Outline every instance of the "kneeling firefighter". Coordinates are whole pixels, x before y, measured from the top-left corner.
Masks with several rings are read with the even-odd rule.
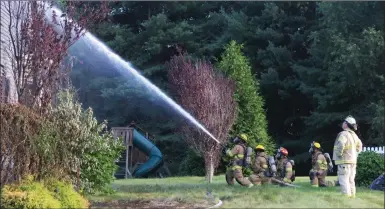
[[[334,182],[330,181],[325,181],[326,175],[327,177],[327,172],[333,172],[333,165],[329,154],[327,153],[322,153],[322,149],[320,144],[317,142],[312,141],[309,151],[310,152],[312,156],[312,168],[309,173],[310,180],[313,187],[321,187],[334,186],[335,184]]]
[[[280,147],[277,151],[276,156],[275,156],[277,160],[277,176],[273,177],[274,178],[284,183],[290,184],[295,181],[295,177],[294,162],[293,160],[289,160],[288,157],[288,152],[286,148]],[[273,179],[273,183],[279,183]]]
[[[227,149],[225,152],[226,155],[231,158],[229,166],[227,168],[226,176],[226,180],[229,185],[233,185],[234,183],[234,178],[235,178],[237,182],[243,186],[252,187],[253,185],[248,179],[243,176],[242,168],[248,166],[251,160],[252,148],[248,147],[246,147],[247,139],[247,135],[245,134],[240,134],[240,135],[236,137],[233,141],[236,145],[231,149]]]
[[[277,170],[276,167],[275,162],[273,157],[271,156],[266,155],[265,150],[265,149],[262,145],[258,145],[255,149],[256,153],[256,157],[254,162],[252,165],[253,174],[249,176],[249,180],[255,185],[267,184],[271,183],[271,177],[275,176]]]

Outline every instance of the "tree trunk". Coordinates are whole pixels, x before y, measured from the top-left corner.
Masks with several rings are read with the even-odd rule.
[[[212,154],[207,154],[205,157],[205,166],[206,180],[210,183],[212,182],[214,174],[214,163]]]

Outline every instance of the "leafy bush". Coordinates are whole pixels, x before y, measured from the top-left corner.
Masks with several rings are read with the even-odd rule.
[[[97,127],[98,131],[94,132],[93,139],[93,146],[87,149],[82,159],[81,169],[81,173],[82,189],[87,191],[85,193],[93,193],[97,191],[108,193],[112,193],[112,189],[108,185],[115,179],[112,175],[118,168],[114,161],[119,158],[124,148],[120,143],[116,142],[113,137],[110,133],[99,134],[105,127],[101,126]]]
[[[44,184],[47,189],[51,192],[55,193],[55,196],[61,203],[62,208],[88,208],[89,206],[89,201],[81,196],[80,194],[75,191],[71,182],[62,182],[52,178],[46,180],[44,180]]]
[[[189,149],[187,152],[187,155],[183,160],[180,165],[179,170],[179,175],[186,176],[205,176],[205,165],[203,157],[193,150]]]
[[[372,151],[367,151],[359,154],[359,156],[357,162],[356,184],[359,186],[369,186],[372,182],[374,180],[380,175],[384,172],[384,155],[381,155],[376,153]]]
[[[54,194],[47,189],[41,182],[34,182],[31,178],[22,180],[20,184],[6,185],[1,189],[1,200],[2,208],[63,208],[59,200],[55,199]]]
[[[49,114],[42,129],[37,137],[40,139],[36,145],[40,152],[41,158],[45,165],[40,173],[43,178],[53,176],[58,178],[62,178],[69,175],[75,185],[79,186],[79,190],[88,193],[92,193],[96,191],[105,191],[106,186],[110,184],[114,179],[113,174],[116,169],[115,160],[120,157],[120,153],[123,148],[120,141],[115,141],[111,132],[107,131],[107,122],[99,123],[93,115],[92,109],[83,110],[80,103],[75,100],[73,92],[69,90],[64,90],[58,94],[58,104]]]

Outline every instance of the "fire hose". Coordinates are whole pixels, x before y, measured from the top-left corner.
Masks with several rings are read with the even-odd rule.
[[[300,186],[292,184],[287,183],[274,178],[271,178],[271,180],[279,184],[291,187],[299,188]]]

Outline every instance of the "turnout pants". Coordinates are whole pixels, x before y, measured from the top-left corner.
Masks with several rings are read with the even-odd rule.
[[[249,176],[249,181],[255,185],[267,184],[271,183],[271,179],[268,177],[267,177],[263,174],[253,174]]]
[[[338,177],[338,181],[340,185],[340,187],[341,193],[350,197],[354,197],[356,193],[355,181],[356,169],[356,164],[341,164],[339,165],[338,166],[338,173],[337,171]]]
[[[328,186],[326,184],[325,178],[326,180],[326,171],[320,170],[322,171],[318,171],[319,174],[317,176],[316,171],[310,173],[310,177],[311,183],[312,186],[316,187],[321,186],[319,187],[324,187]]]
[[[230,185],[234,185],[234,178],[240,185],[245,186],[249,186],[253,184],[247,179],[249,178],[244,177],[241,169],[237,169],[233,170],[234,169],[229,168],[226,173],[226,182]]]

